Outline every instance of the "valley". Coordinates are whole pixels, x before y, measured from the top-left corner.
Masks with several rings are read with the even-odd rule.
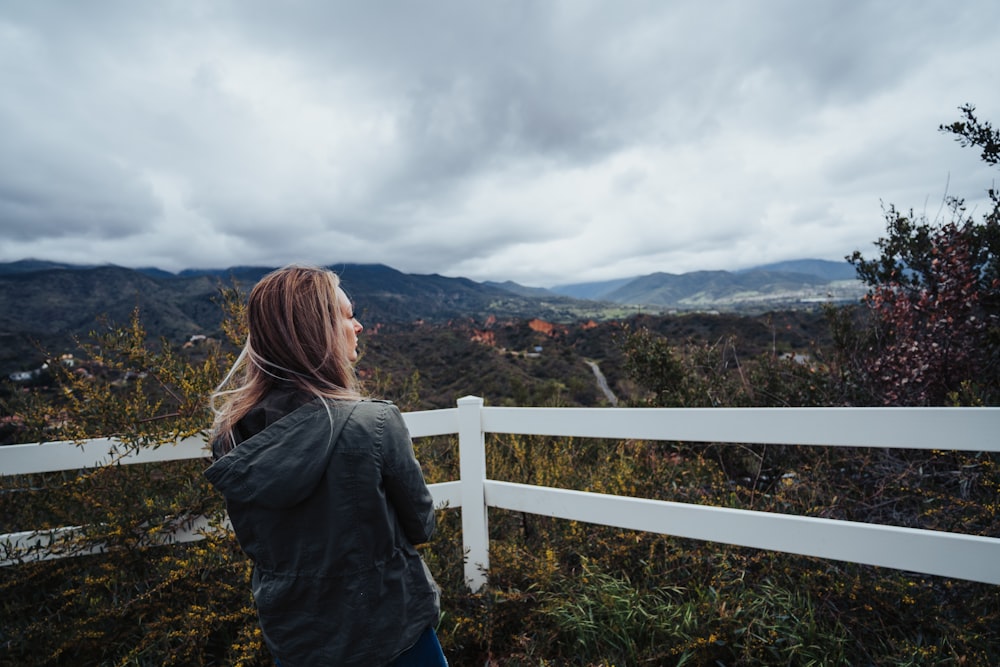
[[[698,272],[680,275],[658,274],[627,280],[542,290],[509,283],[480,283],[462,278],[406,274],[382,265],[334,265],[369,332],[378,335],[415,328],[424,336],[449,338],[444,331],[450,328],[488,345],[499,334],[515,338],[504,343],[505,349],[526,351],[530,343],[584,338],[586,334],[570,335],[570,329],[600,328],[608,339],[620,324],[637,317],[675,315],[680,323],[717,317],[723,331],[731,331],[739,316],[766,317],[768,312],[816,313],[822,304],[854,302],[860,294],[856,281],[845,280],[841,263],[812,261],[741,272]],[[179,346],[194,336],[218,336],[221,313],[218,302],[221,289],[236,286],[245,292],[270,268],[249,267],[169,273],[155,269],[132,269],[115,266],[88,267],[29,260],[0,264],[0,377],[36,369],[54,355],[81,353],[81,345],[94,333],[127,323],[136,309],[151,338]],[[509,333],[518,321],[529,322],[524,333]],[[592,358],[600,361],[608,354],[603,351]],[[722,333],[704,330],[709,339]]]

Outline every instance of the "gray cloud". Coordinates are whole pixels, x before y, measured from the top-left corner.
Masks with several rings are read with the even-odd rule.
[[[269,2],[152,4],[109,1],[90,3],[7,3],[0,15],[0,261],[29,256],[180,268],[254,263],[379,261],[407,271],[548,284],[649,272],[738,267],[810,255],[838,259],[883,233],[879,201],[932,209],[945,190],[976,202],[995,176],[935,128],[957,117],[957,105],[974,102],[985,118],[998,119],[1000,96],[992,70],[1000,55],[993,27],[1000,22],[1000,7],[988,0],[961,3],[803,2],[509,2],[484,5],[451,0],[426,3]]]
[[[142,176],[112,157],[76,149],[65,138],[58,147],[43,139],[28,145],[19,144],[17,138],[9,137],[7,150],[0,152],[0,227],[0,238],[24,241],[54,237],[82,236],[99,239],[130,235],[149,222],[159,213],[160,207]]]

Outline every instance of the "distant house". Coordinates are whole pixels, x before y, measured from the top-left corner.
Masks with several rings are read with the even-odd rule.
[[[49,363],[45,362],[39,367],[35,369],[27,371],[19,371],[9,374],[8,377],[12,382],[30,382],[39,378],[43,373],[49,369]],[[62,365],[69,368],[75,367],[76,361],[73,355],[68,353],[60,356],[58,361]]]
[[[195,334],[190,336],[189,340],[184,343],[182,347],[186,349],[191,348],[198,344],[204,343],[208,340],[206,336],[201,334]]]
[[[802,365],[808,365],[812,362],[810,355],[806,354],[798,353],[793,353],[789,352],[782,355],[784,359],[786,359]]]
[[[8,376],[11,381],[18,382],[29,382],[38,378],[44,371],[48,369],[49,365],[48,363],[43,363],[41,367],[27,371],[20,371],[12,373]]]

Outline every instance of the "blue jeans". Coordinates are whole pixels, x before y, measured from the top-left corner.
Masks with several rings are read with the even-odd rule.
[[[416,643],[395,659],[388,667],[447,667],[448,665],[433,627],[429,627],[421,634]],[[275,660],[276,666],[281,667],[280,661]]]
[[[422,634],[414,645],[408,649],[394,660],[388,667],[447,667],[447,662],[436,634],[432,627],[428,627]]]

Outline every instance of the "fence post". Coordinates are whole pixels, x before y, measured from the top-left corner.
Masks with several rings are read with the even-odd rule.
[[[465,553],[465,581],[473,592],[478,591],[486,582],[486,576],[489,566],[487,508],[484,493],[484,481],[486,476],[485,455],[485,440],[482,425],[481,412],[484,399],[474,396],[458,398],[458,428],[460,463],[461,505],[463,545]]]

